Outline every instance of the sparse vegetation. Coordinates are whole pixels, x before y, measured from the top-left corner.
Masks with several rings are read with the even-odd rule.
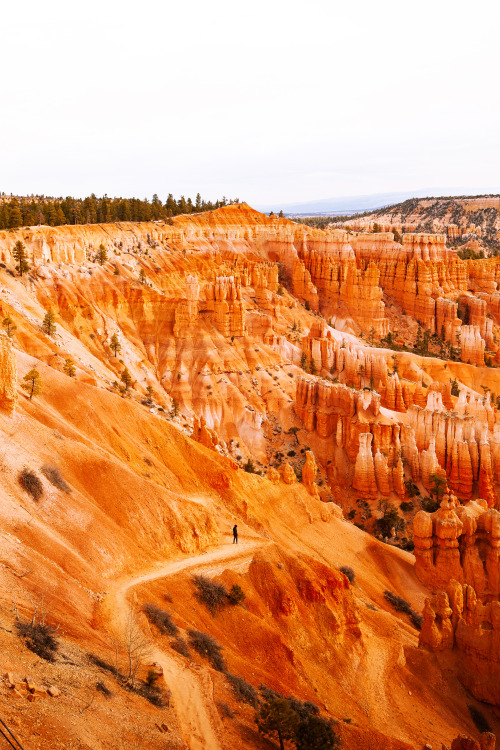
[[[116,333],[114,333],[110,341],[110,347],[114,354],[115,359],[117,355],[121,350],[121,346],[120,342]]]
[[[404,501],[400,504],[400,508],[404,513],[409,512],[410,512],[414,509],[414,505],[413,502],[409,501]]]
[[[181,637],[177,637],[176,639],[170,642],[170,646],[176,651],[187,659],[191,659],[191,653],[188,646],[187,642]]]
[[[147,603],[143,605],[143,610],[149,621],[155,625],[159,629],[161,633],[170,636],[177,636],[179,630],[173,621],[170,613],[151,603]]]
[[[25,246],[21,240],[17,240],[14,246],[13,251],[13,256],[16,261],[16,269],[18,273],[21,277],[31,269],[28,263],[27,258]]]
[[[412,609],[411,605],[406,600],[399,596],[388,590],[384,590],[384,597],[396,611],[405,613],[409,616],[415,628],[419,629],[420,631],[423,620],[422,616]]]
[[[59,646],[56,636],[56,630],[43,622],[37,621],[35,615],[31,621],[16,621],[16,629],[18,634],[23,640],[27,648],[45,660],[50,662],[54,662]]]
[[[35,396],[39,395],[42,391],[43,386],[40,374],[36,368],[32,368],[23,378],[23,382],[21,383],[21,387],[28,392],[30,400]]]
[[[334,750],[340,747],[340,739],[335,732],[333,722],[321,716],[318,707],[310,702],[304,702],[292,697],[286,698],[261,685],[262,701],[255,715],[255,719],[260,733],[266,736],[277,737],[280,749],[284,750],[286,740],[294,743],[296,750]]]
[[[53,336],[56,330],[55,323],[55,315],[52,309],[50,307],[46,313],[42,323],[42,328],[48,336]]]
[[[423,510],[429,513],[432,513],[438,510],[440,504],[439,501],[428,496],[422,498],[420,503]]]
[[[400,515],[397,508],[391,503],[387,503],[386,506],[383,517],[376,520],[376,527],[383,537],[390,537],[393,527],[396,532],[401,531],[405,528],[405,521]]]
[[[107,259],[107,251],[104,245],[101,243],[99,246],[96,257],[97,262],[102,266]]]
[[[355,580],[355,573],[353,569],[351,567],[347,566],[341,566],[339,570],[346,576],[351,584],[353,584]]]
[[[225,586],[203,575],[195,575],[192,580],[196,587],[196,598],[209,609],[210,613],[214,616],[219,611],[227,604],[228,598],[228,593]]]
[[[222,673],[226,673],[226,667],[222,652],[223,647],[212,637],[209,635],[193,629],[188,631],[190,646],[201,656],[207,659],[213,668]]]
[[[121,381],[123,382],[126,393],[129,389],[132,382],[132,377],[127,367],[125,367],[121,375]]]
[[[243,678],[227,673],[226,678],[231,686],[234,695],[237,700],[243,703],[247,703],[257,709],[258,701],[259,703],[257,690],[250,684],[246,682]]]
[[[11,338],[17,327],[10,316],[6,316],[3,320],[2,323],[3,327],[4,327],[8,337]]]
[[[233,719],[235,715],[234,713],[228,705],[227,703],[221,701],[217,701],[217,706],[222,717],[223,718],[228,718]]]
[[[228,592],[227,597],[229,604],[234,606],[241,603],[245,600],[246,596],[243,590],[238,584],[234,584]]]
[[[31,470],[25,467],[20,473],[18,479],[20,484],[27,493],[37,502],[43,496],[43,485],[39,477]]]
[[[63,477],[60,470],[57,466],[53,465],[45,464],[41,469],[42,474],[47,478],[52,485],[59,489],[67,494],[71,494],[71,488],[70,486]]]
[[[106,686],[104,682],[100,681],[96,681],[96,690],[97,690],[102,693],[107,697],[110,697],[112,694],[111,690]]]
[[[249,458],[245,464],[244,467],[245,472],[253,474],[257,473],[252,460]]]
[[[63,366],[63,370],[65,374],[72,378],[76,376],[76,370],[74,361],[70,358],[67,358]]]

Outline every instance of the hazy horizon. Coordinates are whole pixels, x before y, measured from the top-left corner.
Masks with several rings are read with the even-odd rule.
[[[500,97],[496,80],[498,61],[496,30],[500,12],[497,3],[481,1],[474,14],[461,12],[454,3],[422,1],[416,9],[388,0],[376,5],[364,2],[338,7],[325,0],[313,2],[305,13],[303,4],[256,0],[251,7],[217,0],[209,6],[196,0],[186,7],[161,5],[147,0],[138,9],[135,4],[89,0],[84,12],[77,6],[53,0],[43,5],[31,1],[4,9],[5,36],[0,54],[3,64],[3,117],[0,126],[0,189],[8,193],[82,196],[90,193],[144,197],[174,195],[239,198],[253,205],[276,205],[391,192],[410,192],[443,186],[472,194],[500,191]]]

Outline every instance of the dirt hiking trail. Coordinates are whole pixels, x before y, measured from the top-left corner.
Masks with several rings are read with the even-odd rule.
[[[150,634],[146,634],[149,642],[148,656],[162,667],[166,683],[172,693],[171,701],[178,719],[181,733],[190,750],[223,750],[219,738],[222,729],[219,716],[213,700],[213,684],[208,670],[197,665],[187,663],[185,659],[173,651],[165,652],[156,645]],[[231,567],[241,571],[247,569],[256,550],[268,544],[268,540],[252,539],[233,544],[225,542],[218,548],[192,557],[177,559],[136,575],[122,579],[113,583],[103,604],[103,612],[115,638],[124,643],[131,619],[135,617],[133,603],[129,600],[132,589],[145,582],[174,575],[185,570],[201,570],[216,575],[232,563]]]

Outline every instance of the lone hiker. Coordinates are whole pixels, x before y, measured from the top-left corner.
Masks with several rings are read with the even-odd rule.
[[[238,534],[237,525],[235,524],[233,528],[233,544],[236,543],[237,545],[238,541]]]

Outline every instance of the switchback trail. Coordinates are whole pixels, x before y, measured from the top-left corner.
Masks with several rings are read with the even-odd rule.
[[[214,691],[210,675],[207,669],[186,662],[184,658],[172,651],[166,652],[159,648],[149,636],[150,643],[149,654],[152,660],[158,663],[163,669],[166,683],[172,693],[172,703],[179,722],[181,733],[190,750],[222,750],[218,737],[220,721],[216,708],[210,696]],[[265,540],[253,539],[241,542],[237,545],[226,543],[214,550],[191,557],[174,560],[142,573],[117,581],[113,583],[103,603],[103,611],[115,637],[121,641],[125,641],[131,618],[134,614],[133,606],[129,600],[129,594],[133,588],[145,582],[167,577],[188,569],[209,569],[215,576],[231,563],[233,568],[243,570],[247,568],[256,550],[270,543]]]

